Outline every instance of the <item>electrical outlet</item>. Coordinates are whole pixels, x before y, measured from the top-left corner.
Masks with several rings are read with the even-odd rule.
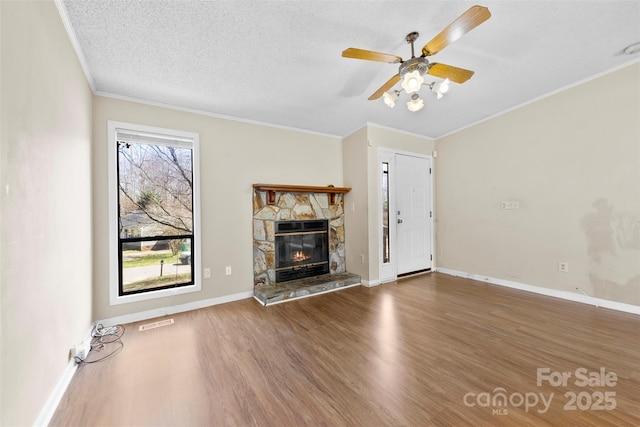
[[[500,204],[500,209],[503,210],[514,210],[519,209],[519,202],[517,201],[502,201]]]
[[[226,266],[225,269],[225,275],[229,276],[232,275],[232,267],[230,266]]]
[[[204,268],[203,271],[203,277],[206,279],[211,277],[211,269],[209,268]]]
[[[83,360],[87,357],[88,354],[91,349],[91,341],[86,341],[81,343],[74,346],[70,349],[69,355],[69,359],[76,358]]]
[[[558,264],[558,270],[561,272],[567,273],[569,270],[569,266],[568,262],[564,261],[559,261]]]

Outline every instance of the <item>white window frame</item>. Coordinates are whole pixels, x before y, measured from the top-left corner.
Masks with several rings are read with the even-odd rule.
[[[380,283],[385,283],[397,280],[396,267],[396,223],[397,219],[396,210],[395,177],[395,156],[396,152],[380,147],[378,150],[378,166],[377,187],[378,198],[377,208],[378,218],[378,241],[379,263],[379,277]],[[382,187],[380,178],[382,175],[382,164],[387,162],[389,169],[388,173],[389,183],[388,189],[389,203],[389,215],[388,219],[389,223],[390,255],[390,263],[384,263],[383,246],[383,233],[381,232],[383,225],[383,221],[382,206],[383,202],[382,195]]]
[[[199,134],[191,132],[113,121],[108,121],[108,181],[109,189],[108,193],[109,201],[109,272],[110,304],[115,305],[143,301],[201,291],[202,287],[201,266],[200,177],[199,158]],[[192,144],[193,162],[193,232],[194,246],[192,262],[194,268],[193,281],[191,285],[120,296],[119,291],[118,234],[118,185],[117,162],[117,143],[116,138],[119,131],[143,134],[163,135],[168,139]]]

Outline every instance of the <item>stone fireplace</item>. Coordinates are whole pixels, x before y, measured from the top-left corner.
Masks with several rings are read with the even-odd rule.
[[[360,284],[360,277],[346,273],[345,254],[344,209],[344,195],[350,188],[292,186],[255,184],[253,198],[253,244],[254,294],[259,301],[264,304],[312,294],[316,288],[323,292],[329,291],[328,287],[339,288],[345,286],[344,279],[349,278],[347,285]],[[323,244],[326,249],[326,262],[315,254],[313,259],[304,259],[313,246],[323,250]],[[295,277],[303,266],[312,273],[302,277]],[[287,249],[279,244],[283,239],[291,242]],[[276,254],[281,254],[287,259],[283,263]],[[320,230],[324,225],[325,231]]]

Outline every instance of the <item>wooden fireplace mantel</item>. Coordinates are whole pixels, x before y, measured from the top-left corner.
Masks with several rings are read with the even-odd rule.
[[[304,186],[292,185],[270,184],[253,184],[254,190],[267,192],[267,203],[271,204],[275,204],[276,198],[276,192],[291,192],[314,193],[329,193],[329,203],[333,205],[335,202],[335,194],[343,194],[348,192],[352,189],[348,187],[318,186]]]

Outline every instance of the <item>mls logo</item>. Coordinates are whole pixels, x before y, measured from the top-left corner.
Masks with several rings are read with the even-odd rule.
[[[492,415],[498,415],[503,416],[508,415],[508,410],[505,408],[501,408],[497,409],[492,409]]]

